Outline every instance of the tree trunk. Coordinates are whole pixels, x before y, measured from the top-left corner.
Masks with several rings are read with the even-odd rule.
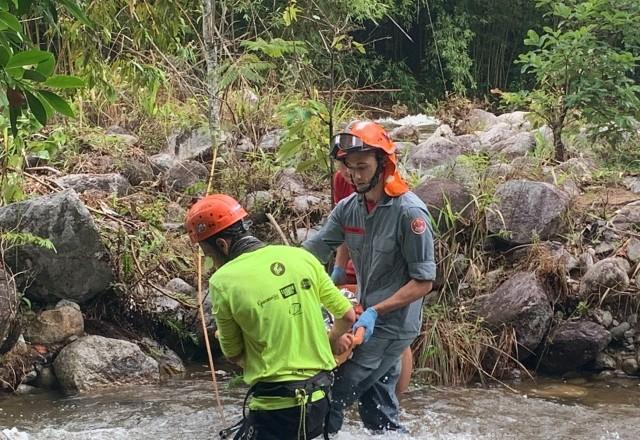
[[[214,149],[218,145],[220,124],[220,103],[218,85],[218,49],[216,31],[216,9],[215,11],[216,0],[203,0],[203,34],[205,58],[207,69],[206,81],[208,94],[208,122],[212,145]]]
[[[556,161],[561,162],[565,162],[565,147],[562,141],[561,137],[563,128],[561,123],[559,124],[555,124],[552,126],[554,150],[555,154],[554,157]]]

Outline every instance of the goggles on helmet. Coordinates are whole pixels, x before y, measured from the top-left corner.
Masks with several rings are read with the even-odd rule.
[[[333,137],[331,155],[335,159],[341,159],[350,153],[362,151],[367,151],[375,148],[367,144],[359,137],[348,133],[339,133]]]

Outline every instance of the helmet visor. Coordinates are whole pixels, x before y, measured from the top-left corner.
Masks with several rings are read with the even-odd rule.
[[[371,149],[369,145],[365,144],[363,140],[357,136],[347,133],[339,133],[332,138],[332,147],[331,156],[336,159],[340,159],[353,152],[364,151]]]

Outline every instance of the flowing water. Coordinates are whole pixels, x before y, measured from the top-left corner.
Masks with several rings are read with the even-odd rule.
[[[566,383],[556,379],[518,385],[515,392],[502,387],[437,388],[424,386],[412,387],[402,400],[402,419],[411,434],[389,435],[378,438],[402,439],[640,439],[640,381],[627,379],[590,380],[579,379]],[[202,371],[191,373],[187,379],[173,380],[158,386],[146,386],[82,396],[65,397],[58,394],[46,393],[23,396],[0,396],[0,430],[10,439],[46,440],[148,439],[211,440],[217,438],[217,431],[237,420],[244,391],[222,384],[222,401],[227,424],[223,424],[215,406],[211,383]],[[372,438],[357,421],[357,412],[351,411],[344,430],[337,436],[337,440],[366,439]]]

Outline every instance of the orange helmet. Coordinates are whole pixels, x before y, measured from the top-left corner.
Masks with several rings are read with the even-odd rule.
[[[391,155],[395,153],[396,149],[394,144],[382,126],[372,121],[355,121],[348,125],[345,132],[339,133],[333,137],[333,147],[331,153],[332,158],[340,160],[344,159],[349,153],[361,151],[381,150],[387,155]]]
[[[397,168],[397,164],[396,147],[389,136],[381,125],[371,121],[355,121],[348,125],[345,132],[336,134],[333,138],[331,156],[335,159],[343,161],[349,153],[363,151],[382,151],[389,160],[385,160],[382,176],[384,183],[384,190],[387,195],[391,197],[396,197],[405,193],[409,190],[408,186],[400,174]]]
[[[197,243],[206,239],[224,230],[232,225],[248,216],[247,212],[243,208],[236,200],[229,196],[222,194],[215,194],[204,197],[194,204],[187,213],[186,217],[185,226],[192,243]]]

